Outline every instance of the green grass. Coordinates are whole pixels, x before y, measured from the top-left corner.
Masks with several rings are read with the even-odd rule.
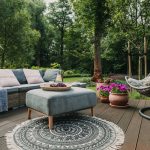
[[[90,78],[88,77],[73,77],[69,78],[64,78],[64,82],[85,82],[89,85],[91,86],[87,86],[87,88],[92,90],[96,91],[96,85],[92,84],[89,84],[89,82]],[[129,99],[137,100],[136,99],[138,100],[139,99],[147,100],[150,100],[150,97],[148,97],[144,96],[137,92],[138,91],[133,90],[133,91],[129,93]],[[125,81],[117,80],[120,82],[125,84]]]
[[[136,100],[141,99],[146,100],[150,100],[150,97],[147,97],[142,95],[138,92],[134,90],[133,91],[129,93],[129,98],[132,99],[138,99]]]
[[[89,79],[91,78],[87,77],[73,77],[71,78],[64,78],[64,82],[87,82],[88,79],[88,82],[89,82]],[[87,88],[92,90],[96,91],[96,85],[91,85],[91,83],[89,87],[88,85]],[[88,83],[86,83],[88,84],[90,83]]]
[[[64,78],[64,82],[78,82],[82,80],[88,78],[86,77],[72,77],[70,78]]]

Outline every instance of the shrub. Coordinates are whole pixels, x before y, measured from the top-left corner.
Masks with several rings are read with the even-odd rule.
[[[51,69],[60,69],[61,67],[59,63],[51,63],[50,66]]]
[[[94,82],[92,82],[90,77],[86,78],[83,78],[79,81],[82,82],[83,82],[87,84],[87,86],[92,87],[94,87],[95,86],[96,88],[96,83]]]
[[[74,77],[90,77],[90,74],[84,74],[80,72],[78,71],[80,70],[66,70],[68,71],[64,71],[63,75],[65,78]]]
[[[42,70],[44,70],[49,69],[45,67],[33,66],[32,65],[31,69]]]

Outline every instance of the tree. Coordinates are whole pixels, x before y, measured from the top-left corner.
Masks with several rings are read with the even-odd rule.
[[[89,39],[87,34],[86,33],[86,29],[84,29],[82,25],[77,22],[74,22],[72,26],[68,29],[65,35],[65,50],[64,54],[65,56],[64,63],[65,61],[64,69],[74,69],[82,71],[80,72],[92,73],[93,69],[93,56],[92,58],[93,53],[91,44],[90,39]]]
[[[59,57],[61,61],[60,62],[63,69],[64,63],[64,38],[66,30],[71,24],[72,22],[72,13],[68,0],[58,0],[57,2],[52,3],[51,2],[49,6],[48,17],[49,19],[49,23],[53,24],[53,25],[57,31],[56,32],[58,31],[58,35],[57,36],[59,39],[58,38],[60,50],[59,51]]]
[[[100,58],[101,51],[101,47],[100,43],[104,33],[109,17],[109,12],[107,0],[99,1],[101,0],[83,0],[85,1],[79,0],[73,0],[73,5],[78,18],[81,18],[78,20],[83,23],[89,33],[89,35],[91,34],[90,38],[93,39],[94,49],[94,73],[92,79],[94,81],[102,80],[102,73],[101,56]]]
[[[35,30],[32,30],[31,26],[30,15],[27,8],[28,8],[28,3],[27,1],[17,0],[1,0],[0,3],[0,27],[1,25],[0,32],[0,43],[3,48],[1,52],[1,68],[9,66],[14,67],[20,66],[18,67],[20,67],[26,64],[32,63],[31,62],[33,57],[34,51],[34,45],[39,37],[39,33]]]
[[[47,64],[48,58],[47,53],[48,55],[48,47],[49,43],[48,32],[49,32],[47,19],[45,14],[44,14],[46,10],[46,6],[43,0],[31,0],[30,5],[30,13],[32,17],[31,20],[32,24],[32,28],[39,32],[40,33],[40,37],[36,45],[35,46],[34,63],[35,65],[40,66],[46,66]]]
[[[149,11],[150,4],[149,0],[124,0],[120,0],[116,1],[110,0],[110,5],[112,13],[112,25],[113,31],[117,32],[114,34],[121,34],[122,36],[126,38],[126,43],[128,42],[130,45],[131,49],[131,53],[133,54],[139,55],[139,69],[138,71],[139,77],[140,79],[142,69],[141,68],[141,60],[143,53],[143,48],[144,50],[143,43],[143,42],[145,38],[150,36],[150,24],[149,26],[150,20],[150,9]],[[133,69],[136,67],[137,62],[134,61],[133,63],[135,64]],[[146,41],[145,44],[146,45],[147,41],[145,40]],[[146,67],[145,70],[147,70]]]

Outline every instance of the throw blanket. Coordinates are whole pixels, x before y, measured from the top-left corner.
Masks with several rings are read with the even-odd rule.
[[[8,111],[8,104],[7,91],[6,89],[0,88],[0,112],[7,111]]]

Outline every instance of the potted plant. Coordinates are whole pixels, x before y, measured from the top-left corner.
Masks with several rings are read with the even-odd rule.
[[[98,97],[100,97],[100,94],[99,96],[100,92],[100,88],[103,84],[105,88],[106,85],[108,85],[114,81],[113,79],[109,78],[108,78],[104,80],[103,79],[99,80],[97,80],[96,87],[97,92],[96,92]],[[109,97],[109,92],[108,95]],[[102,89],[101,88],[101,90],[102,90]]]
[[[124,107],[128,106],[128,88],[126,84],[115,83],[111,83],[109,86],[110,90],[109,97],[110,105],[114,107]]]
[[[99,91],[98,95],[101,101],[101,102],[105,103],[109,103],[109,94],[110,90],[109,85],[104,84],[102,85],[98,87],[97,86],[97,91]]]

